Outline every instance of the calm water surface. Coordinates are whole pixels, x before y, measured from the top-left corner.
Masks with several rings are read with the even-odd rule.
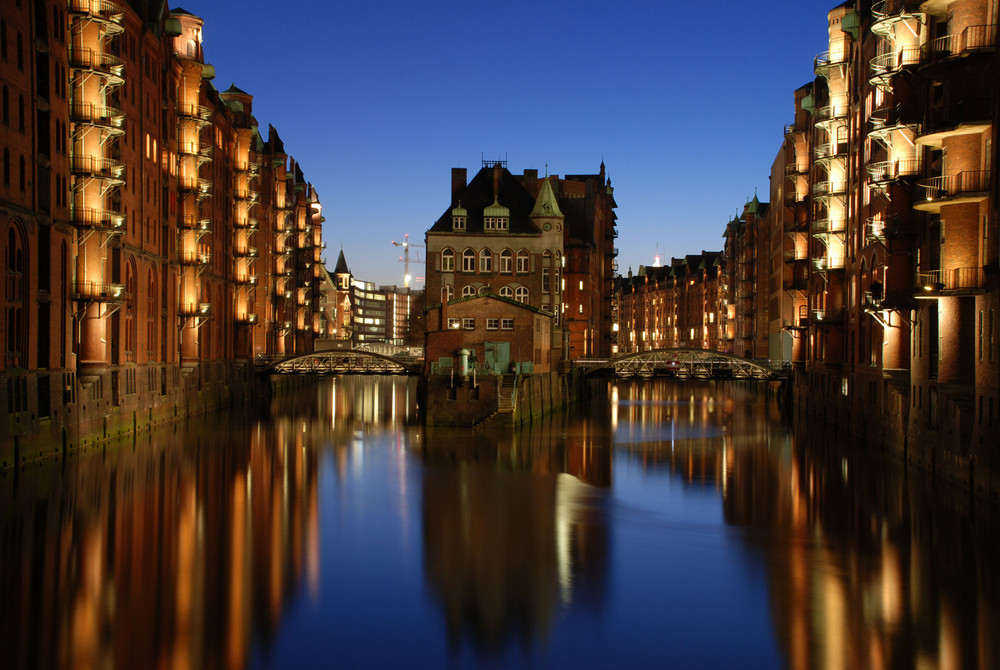
[[[1000,668],[997,512],[909,471],[865,457],[844,440],[782,425],[776,407],[736,384],[657,381],[610,383],[606,399],[510,435],[423,429],[417,423],[413,383],[401,378],[331,378],[257,412],[213,417],[0,477],[0,666],[15,668],[603,667],[750,668]]]

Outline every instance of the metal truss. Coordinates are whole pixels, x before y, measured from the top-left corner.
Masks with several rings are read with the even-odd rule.
[[[733,379],[756,380],[779,380],[787,377],[788,365],[752,360],[730,354],[708,350],[681,348],[668,348],[627,354],[611,359],[593,359],[577,361],[575,365],[586,369],[586,375],[594,375],[611,373],[619,377],[642,377],[665,376],[686,379]]]
[[[287,359],[265,368],[266,371],[276,374],[312,374],[321,375],[344,374],[394,374],[417,375],[422,372],[422,363],[409,360],[401,361],[377,353],[354,350],[338,350],[334,351],[312,353]]]

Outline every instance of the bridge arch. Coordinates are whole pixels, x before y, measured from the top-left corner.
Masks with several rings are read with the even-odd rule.
[[[665,348],[639,352],[632,352],[609,359],[594,359],[575,362],[576,367],[585,368],[585,375],[593,376],[610,373],[622,377],[635,377],[669,376],[685,378],[717,378],[775,380],[787,378],[787,367],[783,364],[776,364],[749,359],[732,354],[710,350],[686,348]]]
[[[264,372],[275,374],[395,374],[418,375],[422,373],[423,362],[409,357],[392,356],[363,349],[342,349],[304,354],[276,362],[263,368]]]

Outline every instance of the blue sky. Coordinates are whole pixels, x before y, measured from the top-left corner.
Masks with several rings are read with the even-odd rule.
[[[401,252],[390,243],[407,233],[416,244],[450,203],[450,168],[467,167],[471,178],[484,158],[506,158],[513,173],[529,168],[560,175],[597,172],[603,158],[618,200],[620,271],[651,263],[658,247],[663,258],[721,248],[724,225],[756,191],[766,201],[770,166],[780,146],[784,124],[793,121],[793,90],[813,79],[812,57],[826,49],[826,12],[838,3],[812,0],[774,0],[766,2],[482,2],[310,1],[288,2],[189,0],[180,6],[204,19],[204,57],[217,68],[216,86],[223,90],[233,83],[254,96],[254,113],[264,132],[272,123],[319,193],[324,209],[328,264],[332,267],[341,244],[354,276],[381,284],[402,284]]]

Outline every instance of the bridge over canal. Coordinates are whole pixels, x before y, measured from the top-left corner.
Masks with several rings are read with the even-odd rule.
[[[635,377],[646,378],[655,376],[685,379],[738,379],[742,380],[779,381],[788,378],[789,370],[788,364],[749,359],[724,352],[687,348],[665,348],[647,351],[630,353],[607,359],[580,359],[573,361],[573,367],[585,370],[587,376],[611,375],[626,378]]]
[[[257,368],[259,372],[275,374],[304,374],[325,375],[348,374],[389,374],[420,375],[423,371],[423,360],[406,354],[405,350],[400,349],[397,353],[381,348],[362,347],[349,349],[337,349],[310,353],[278,360],[258,361]]]

